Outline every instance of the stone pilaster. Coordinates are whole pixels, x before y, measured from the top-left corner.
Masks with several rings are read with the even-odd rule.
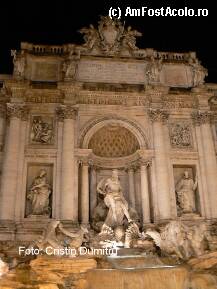
[[[63,121],[62,149],[61,175],[61,195],[60,202],[61,200],[60,217],[63,220],[70,220],[77,223],[77,202],[74,201],[77,200],[77,195],[76,197],[77,192],[74,187],[75,183],[75,177],[74,173],[75,169],[74,144],[74,129],[77,110],[76,108],[70,105],[61,105],[57,110],[58,121]]]
[[[157,195],[159,214],[159,218],[162,220],[171,218],[171,210],[170,187],[168,167],[167,150],[164,137],[164,129],[163,125],[165,124],[169,116],[167,112],[163,110],[159,109],[149,109],[149,116],[153,126],[153,134],[154,148],[156,168],[156,175]]]
[[[7,114],[9,121],[9,125],[7,137],[7,145],[5,148],[5,153],[3,163],[1,190],[0,213],[0,219],[5,220],[13,221],[15,216],[15,204],[17,191],[19,162],[19,156],[21,151],[24,151],[24,142],[21,143],[21,120],[25,116],[27,111],[25,106],[20,104],[13,104],[9,103],[7,106]]]
[[[22,198],[25,197],[21,195],[22,190],[25,185],[23,185],[24,175],[25,152],[25,144],[27,132],[27,123],[29,115],[29,110],[25,106],[22,110],[21,120],[20,125],[20,143],[19,150],[18,169],[17,192],[16,196],[15,207],[15,221],[20,220],[22,219],[24,215],[23,208],[25,203],[25,199]]]
[[[206,212],[207,217],[217,218],[217,212],[216,208],[217,200],[217,195],[216,191],[217,185],[217,165],[215,148],[210,123],[211,117],[211,113],[207,111],[197,111],[192,114],[193,121],[196,127],[197,142],[202,143],[202,147],[199,151],[200,160],[205,167],[206,168],[201,170],[206,174],[206,185],[207,191],[205,195],[206,200],[205,205],[209,200],[210,206],[210,212]],[[208,207],[206,204],[206,210]]]
[[[148,177],[148,173],[147,168],[150,164],[150,162],[146,162],[142,161],[140,165],[140,169],[141,187],[141,193],[142,207],[143,225],[147,223],[150,223],[150,199],[149,194]]]
[[[4,150],[3,149],[4,141],[4,129],[5,125],[6,111],[6,106],[4,104],[0,104],[0,151]]]

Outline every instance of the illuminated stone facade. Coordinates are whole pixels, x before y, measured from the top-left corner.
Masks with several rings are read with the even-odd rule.
[[[211,223],[217,219],[217,172],[216,149],[217,132],[216,128],[217,116],[216,112],[217,106],[216,97],[217,85],[203,83],[207,72],[201,65],[194,52],[184,53],[160,52],[153,49],[140,49],[136,47],[136,38],[140,33],[130,28],[126,30],[120,22],[103,16],[97,28],[92,27],[80,29],[85,41],[84,45],[68,44],[59,46],[37,45],[22,42],[20,52],[12,51],[14,66],[13,75],[1,75],[0,110],[1,181],[0,202],[0,238],[4,240],[30,240],[40,233],[42,228],[51,218],[60,220],[67,225],[87,224],[92,222],[93,212],[98,202],[96,187],[101,178],[111,176],[111,169],[118,169],[124,196],[132,208],[136,209],[142,225],[152,222],[159,222],[177,218],[185,220],[207,220]],[[195,184],[194,193],[195,207],[188,213],[183,212],[178,194],[182,194],[182,189],[176,189],[186,170],[189,174],[188,178]]]

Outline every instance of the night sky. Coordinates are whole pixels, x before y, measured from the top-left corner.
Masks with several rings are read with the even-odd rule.
[[[24,1],[20,0],[10,1],[11,0],[3,1],[0,1],[0,25],[1,29],[0,52],[0,73],[11,73],[12,69],[12,61],[10,54],[10,49],[19,49],[21,41],[44,44],[82,43],[82,37],[78,32],[79,29],[92,23],[96,26],[99,19],[99,15],[107,15],[110,7],[120,7],[123,15],[127,6],[134,8],[140,8],[145,5],[151,8],[158,8],[170,6],[173,8],[183,8],[186,6],[190,8],[204,8],[209,9],[209,17],[151,17],[145,16],[135,17],[131,16],[121,18],[125,23],[142,32],[144,36],[138,39],[137,46],[141,48],[152,48],[162,51],[172,51],[179,52],[196,51],[197,55],[201,62],[209,71],[209,75],[206,79],[207,82],[217,82],[217,1],[192,1],[188,0],[184,1],[170,0],[159,1],[153,0],[149,1],[141,0],[119,0],[115,1],[107,0],[96,1],[78,0],[61,0],[57,1],[46,0]]]

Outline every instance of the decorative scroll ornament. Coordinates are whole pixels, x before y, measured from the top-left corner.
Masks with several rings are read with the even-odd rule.
[[[57,116],[59,121],[63,121],[65,119],[75,119],[77,114],[78,109],[75,107],[71,105],[62,105],[56,109]]]
[[[87,28],[82,28],[79,32],[84,35],[84,39],[85,43],[84,45],[88,50],[92,50],[93,48],[97,48],[101,50],[106,54],[115,54],[125,49],[132,51],[138,49],[136,46],[136,37],[143,35],[136,30],[132,30],[130,26],[126,29],[122,23],[116,18],[112,19],[108,16],[101,16],[98,27],[96,30],[92,24]]]
[[[194,125],[200,125],[211,121],[211,112],[207,111],[205,111],[203,112],[198,110],[198,111],[192,113],[192,117]]]
[[[168,120],[169,114],[167,111],[160,109],[149,109],[148,113],[149,117],[152,122],[159,121],[164,123],[165,122]]]
[[[24,105],[17,104],[13,104],[9,103],[8,105],[7,103],[7,117],[9,118],[16,117],[14,118],[19,118],[23,120],[27,120],[29,111],[27,107]]]

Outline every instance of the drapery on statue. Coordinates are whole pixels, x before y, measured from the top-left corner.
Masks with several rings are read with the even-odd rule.
[[[51,187],[49,183],[48,185],[47,178],[47,174],[46,170],[42,169],[39,173],[37,177],[36,176],[27,195],[27,199],[30,200],[31,204],[31,211],[29,215],[45,215],[49,216],[50,212],[49,201],[49,197],[51,193]]]
[[[105,196],[104,198],[104,202],[108,208],[109,209],[104,225],[115,228],[113,227],[119,226],[123,224],[124,217],[126,217],[129,223],[132,222],[132,221],[129,214],[128,208],[128,204],[123,195],[122,189],[118,176],[118,171],[113,169],[111,178],[106,179],[102,179],[99,183],[97,187],[97,192]]]
[[[197,175],[194,182],[192,178],[189,177],[189,174],[187,170],[186,172],[185,170],[184,175],[181,180],[177,183],[176,188],[177,195],[178,199],[179,206],[181,210],[182,213],[193,213],[196,211],[195,202],[195,189],[196,191],[198,181],[197,180]]]

